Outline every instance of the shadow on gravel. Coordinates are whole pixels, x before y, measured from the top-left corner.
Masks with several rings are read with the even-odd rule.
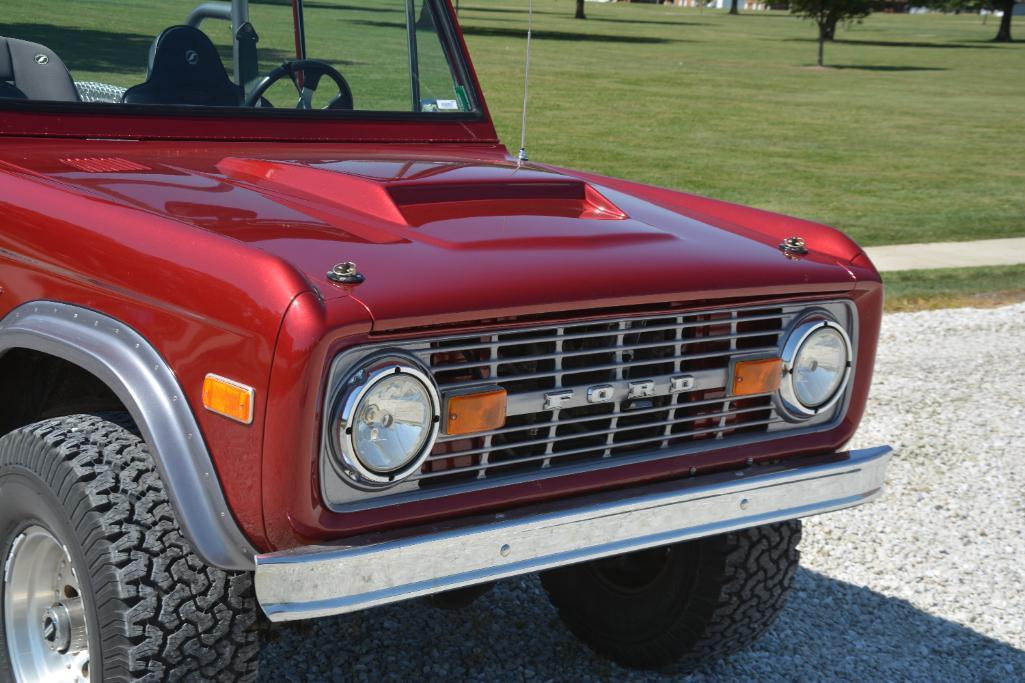
[[[507,581],[463,611],[438,610],[418,601],[303,624],[275,626],[261,660],[262,681],[442,681],[665,681],[671,679],[653,673],[625,671],[592,655],[563,628],[534,577]],[[909,603],[802,568],[798,573],[794,592],[780,620],[754,647],[696,672],[688,681],[740,680],[1022,680],[1025,676],[1025,653],[963,626],[922,612]]]

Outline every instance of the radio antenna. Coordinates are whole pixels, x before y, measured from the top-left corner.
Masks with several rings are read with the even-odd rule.
[[[533,0],[528,0],[528,26],[526,44],[526,51],[524,75],[523,101],[521,119],[521,144],[518,155],[518,165],[528,161],[526,149],[526,130],[529,82],[529,76],[532,34],[532,19],[533,15],[532,8]]]

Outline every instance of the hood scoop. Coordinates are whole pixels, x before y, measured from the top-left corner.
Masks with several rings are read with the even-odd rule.
[[[437,169],[419,176],[387,179],[369,177],[327,167],[291,162],[254,160],[228,157],[220,161],[216,168],[228,178],[258,185],[265,191],[276,191],[293,196],[305,196],[360,212],[397,225],[416,227],[439,221],[478,217],[542,216],[592,220],[626,220],[628,216],[587,182],[544,170],[527,167],[492,165],[482,179],[467,180],[464,165]]]

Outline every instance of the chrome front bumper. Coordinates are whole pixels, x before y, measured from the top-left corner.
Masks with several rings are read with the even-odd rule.
[[[775,467],[756,467],[530,507],[505,514],[495,514],[384,534],[376,534],[348,539],[345,544],[309,547],[256,556],[255,588],[259,602],[271,621],[286,621],[339,614],[498,579],[768,523],[809,516],[863,504],[880,495],[891,450],[886,446],[791,461]]]

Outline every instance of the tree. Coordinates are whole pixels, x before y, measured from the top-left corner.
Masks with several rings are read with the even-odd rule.
[[[585,10],[584,4],[585,0],[576,0],[576,8],[575,19],[586,19]]]
[[[1001,19],[997,34],[994,38],[994,42],[1012,42],[1011,28],[1013,11],[1015,6],[1015,0],[931,0],[925,5],[947,12],[978,12],[985,10],[990,12],[1001,11],[1003,15]]]
[[[999,3],[994,3],[994,5],[998,4],[1002,6],[1003,14],[997,36],[993,39],[997,42],[1012,42],[1011,28],[1012,17],[1016,0],[1004,0]]]
[[[873,0],[790,0],[790,12],[804,18],[810,19],[816,23],[819,32],[818,45],[818,65],[823,67],[824,59],[824,43],[834,39],[837,24],[858,21],[868,16],[872,11],[874,4]]]
[[[734,15],[739,15],[738,4],[738,0],[731,0],[731,6],[728,14]]]

